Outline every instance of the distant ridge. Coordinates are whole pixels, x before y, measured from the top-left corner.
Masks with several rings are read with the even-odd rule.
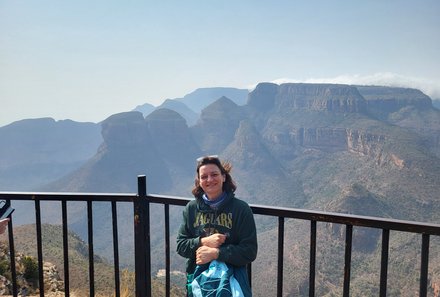
[[[229,98],[238,105],[244,105],[247,99],[249,91],[246,89],[241,89],[226,87],[214,87],[210,88],[200,88],[186,95],[182,98],[175,98],[174,100],[180,101],[186,104],[186,105],[197,113],[200,113],[202,109],[218,99],[223,96]]]
[[[69,120],[56,121],[51,118],[43,118],[39,119],[28,119],[15,122],[0,128],[0,190],[18,190],[22,191],[34,189],[50,180],[54,180],[68,173],[77,168],[96,153],[98,147],[102,141],[100,125],[92,123],[81,123]]]

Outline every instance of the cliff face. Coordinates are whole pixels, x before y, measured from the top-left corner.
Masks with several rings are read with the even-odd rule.
[[[396,111],[406,106],[413,106],[420,109],[428,109],[432,107],[432,100],[426,95],[419,90],[415,89],[374,86],[358,86],[357,88],[362,96],[366,99],[366,103],[369,109],[376,110],[380,110],[388,113]]]
[[[283,84],[279,86],[279,90],[277,95],[276,104],[280,111],[288,109],[299,110],[322,111],[347,113],[358,112],[363,112],[365,109],[365,100],[359,93],[355,87],[343,85],[317,84]]]
[[[149,148],[154,147],[157,154],[167,165],[169,167],[179,168],[183,170],[188,170],[192,169],[193,162],[197,157],[201,155],[201,151],[194,140],[184,118],[176,112],[168,109],[160,109],[155,111],[145,118],[145,123],[152,140],[148,145]]]
[[[266,140],[275,144],[293,147],[302,147],[306,149],[315,149],[328,152],[346,151],[373,159],[379,165],[384,165],[388,164],[403,168],[406,163],[395,154],[387,152],[384,148],[386,141],[386,136],[382,134],[374,134],[363,130],[340,128],[311,128],[301,127],[292,130],[288,133],[281,134],[281,133],[270,135]]]
[[[221,97],[202,111],[200,118],[196,125],[191,128],[195,140],[202,149],[210,154],[213,152],[218,152],[226,148],[228,144],[232,141],[241,120],[245,118],[241,108],[231,100],[225,97]]]
[[[280,112],[296,111],[300,110],[319,111],[340,112],[344,113],[361,112],[365,111],[365,99],[359,93],[356,87],[345,85],[321,84],[283,84],[279,86],[274,84],[265,83],[259,84],[255,90],[249,94],[248,105],[260,110],[267,110],[273,108]]]
[[[102,122],[102,134],[106,148],[111,149],[118,149],[131,148],[139,145],[143,145],[151,140],[151,137],[148,133],[142,113],[138,112],[125,112],[117,114],[111,116]]]

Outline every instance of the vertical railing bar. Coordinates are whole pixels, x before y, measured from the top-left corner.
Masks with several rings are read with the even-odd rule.
[[[8,232],[9,242],[10,262],[11,267],[12,287],[12,292],[14,296],[18,296],[17,277],[16,269],[15,254],[14,238],[13,233],[13,221],[12,216],[10,216],[10,220],[8,224]],[[10,206],[10,200],[8,200],[6,205]]]
[[[421,259],[421,263],[420,284],[420,297],[426,297],[427,295],[428,277],[428,273],[429,251],[429,247],[430,235],[428,234],[423,234],[422,237],[422,244]]]
[[[380,282],[380,297],[386,297],[387,289],[388,269],[389,247],[389,240],[390,230],[388,229],[383,229],[382,232],[382,240],[381,261]]]
[[[280,297],[282,296],[283,288],[283,271],[284,267],[283,267],[284,245],[284,217],[279,217],[278,224],[278,261],[277,282],[277,296]]]
[[[94,257],[93,236],[93,215],[92,200],[88,199],[87,202],[87,206],[88,228],[88,234],[89,256],[89,296],[93,297],[94,295],[95,297],[94,278]]]
[[[40,297],[44,297],[44,284],[43,263],[42,242],[41,216],[41,211],[40,202],[37,198],[35,201],[36,220],[36,224],[37,246],[38,267],[39,275],[39,279]]]
[[[136,297],[141,297],[146,295],[147,289],[147,283],[144,278],[146,274],[146,256],[144,218],[144,199],[146,195],[145,190],[146,185],[146,181],[144,176],[138,176],[137,182],[138,184],[138,194],[136,198],[133,202],[133,211],[134,219],[133,223],[134,227],[134,241],[135,257],[134,261],[135,267],[135,291]]]
[[[351,270],[351,260],[352,244],[352,240],[353,226],[351,225],[346,225],[346,230],[345,251],[345,256],[344,273],[343,297],[349,297],[350,284]]]
[[[112,201],[111,203],[112,209],[112,214],[113,236],[113,240],[114,262],[114,271],[115,291],[115,297],[120,297],[120,279],[119,258],[119,252],[118,237],[117,206],[116,201]]]
[[[314,297],[315,295],[315,285],[316,263],[316,240],[317,222],[314,220],[311,221],[310,230],[310,252],[309,283],[309,297]]]
[[[165,261],[166,259],[165,267],[165,274],[166,292],[166,296],[169,297],[170,295],[170,243],[170,230],[169,209],[169,204],[165,204],[164,206],[165,222]]]
[[[151,276],[151,245],[150,238],[151,240],[150,233],[150,204],[148,200],[147,192],[147,188],[146,181],[145,182],[145,196],[143,200],[144,200],[145,206],[145,235],[146,235],[145,239],[146,251],[145,250],[146,256],[146,263],[147,273],[145,277],[146,277],[148,286],[147,290],[147,294],[146,297],[150,297],[152,296],[151,285],[152,281]]]
[[[135,252],[135,275],[136,297],[151,297],[151,258],[150,251],[151,253],[150,240],[150,227],[149,204],[147,196],[146,181],[146,176],[141,174],[138,178],[138,196],[134,202],[134,218]]]
[[[62,200],[62,218],[63,240],[63,246],[64,268],[64,284],[65,296],[68,297],[70,296],[70,285],[69,278],[70,280],[69,271],[69,261],[68,250],[69,252],[68,243],[68,232],[67,211],[67,204],[66,200]]]

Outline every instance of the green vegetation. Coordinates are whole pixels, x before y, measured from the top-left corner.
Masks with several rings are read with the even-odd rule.
[[[0,258],[0,275],[2,275],[6,277],[8,279],[10,279],[10,263],[6,258],[2,258],[1,260]]]
[[[23,275],[25,279],[31,282],[36,284],[38,280],[38,274],[39,276],[38,269],[38,263],[35,258],[28,256],[24,256],[22,260],[22,262],[24,266],[24,273]]]

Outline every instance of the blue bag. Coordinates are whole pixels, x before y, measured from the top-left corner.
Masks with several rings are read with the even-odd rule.
[[[211,262],[212,263],[197,266],[193,275],[188,277],[188,296],[197,297],[245,297],[239,283],[234,276],[234,267],[226,264],[226,263],[215,260]]]

